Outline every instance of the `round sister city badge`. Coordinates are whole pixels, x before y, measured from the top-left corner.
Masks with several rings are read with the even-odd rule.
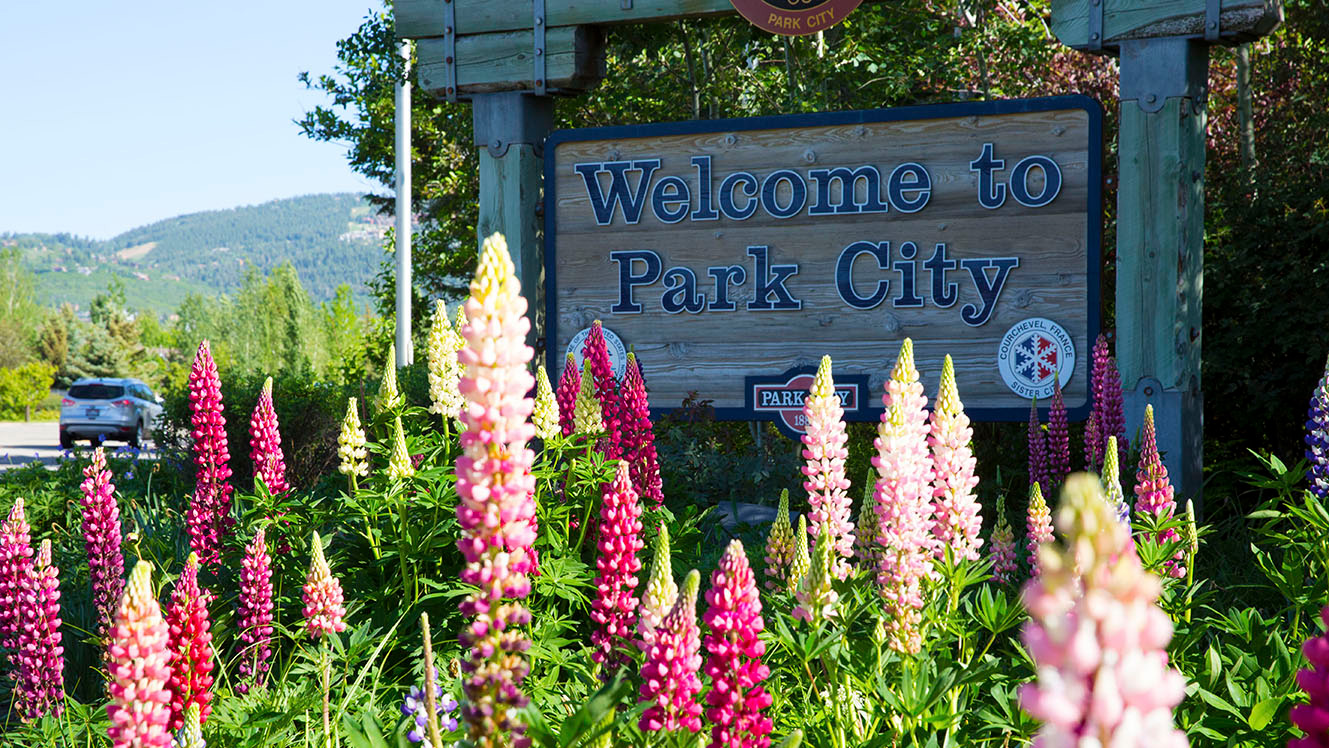
[[[998,368],[1005,383],[1013,392],[1027,399],[1037,398],[1044,399],[1052,396],[1055,381],[1064,389],[1074,370],[1075,362],[1075,351],[1072,338],[1063,327],[1046,318],[1036,317],[1023,320],[1009,328],[1000,342],[998,353]]]

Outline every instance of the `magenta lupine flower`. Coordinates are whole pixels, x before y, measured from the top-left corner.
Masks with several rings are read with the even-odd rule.
[[[16,497],[5,522],[0,525],[0,646],[15,651],[23,607],[23,587],[33,568],[30,528],[26,520],[23,498]]]
[[[637,554],[643,547],[640,502],[630,480],[628,464],[620,460],[614,481],[603,486],[599,528],[596,587],[598,592],[592,604],[591,617],[599,626],[590,634],[593,647],[592,659],[604,666],[603,678],[610,681],[613,674],[628,659],[624,650],[631,644],[636,622],[638,572],[642,569]]]
[[[64,689],[63,672],[64,663],[61,633],[59,571],[51,562],[51,541],[43,540],[34,564],[23,583],[23,608],[20,613],[21,625],[17,637],[17,678],[14,689],[15,705],[24,722],[38,719],[48,714],[59,715],[63,712]]]
[[[806,419],[806,433],[802,436],[804,464],[801,472],[807,477],[802,486],[808,492],[810,532],[814,537],[827,532],[833,544],[833,572],[838,579],[845,579],[851,571],[850,560],[854,555],[854,525],[851,518],[852,500],[848,493],[850,483],[845,475],[845,462],[848,458],[847,437],[843,408],[836,392],[832,374],[832,363],[829,356],[823,356],[808,396],[804,400],[803,412]]]
[[[252,686],[263,686],[271,665],[273,626],[273,597],[271,560],[266,546],[264,529],[259,529],[254,538],[246,547],[240,578],[238,621],[240,629],[240,645],[237,683],[234,688],[241,693],[246,693]]]
[[[1305,454],[1309,464],[1307,479],[1312,493],[1322,500],[1329,500],[1329,360],[1327,360],[1324,374],[1315,388],[1308,411],[1305,442],[1307,446]]]
[[[174,587],[164,616],[168,625],[171,675],[168,684],[171,695],[170,728],[177,731],[184,727],[186,710],[192,705],[198,707],[200,723],[205,722],[211,711],[213,656],[212,636],[207,606],[213,597],[210,591],[200,586],[198,579],[198,559],[196,554],[191,553]]]
[[[1036,578],[1041,573],[1039,549],[1042,545],[1053,540],[1053,531],[1050,510],[1043,496],[1040,485],[1036,483],[1031,487],[1027,510],[1027,541],[1026,548],[1032,575]]]
[[[1036,483],[1043,485],[1048,484],[1048,471],[1047,442],[1046,435],[1039,421],[1036,398],[1031,401],[1027,438],[1028,462],[1028,481],[1030,486]]]
[[[1007,520],[1003,495],[998,497],[997,520],[990,539],[989,554],[992,561],[992,579],[1002,584],[1008,584],[1013,581],[1018,568],[1015,541],[1012,529]]]
[[[255,475],[262,479],[269,492],[273,495],[281,494],[289,490],[281,444],[279,425],[273,402],[272,392],[273,380],[269,376],[264,384],[251,418],[250,427],[251,458],[253,462]]]
[[[94,450],[91,463],[82,470],[85,479],[81,485],[82,497],[82,527],[93,593],[93,603],[98,619],[98,635],[104,635],[124,590],[124,559],[121,550],[121,527],[111,471],[107,467],[103,449],[99,447]]]
[[[1161,459],[1157,446],[1154,415],[1152,405],[1146,405],[1145,417],[1141,432],[1141,449],[1134,490],[1136,496],[1135,511],[1164,519],[1172,517],[1175,511],[1174,489],[1171,485],[1167,470]],[[1177,578],[1185,578],[1184,550],[1177,550],[1173,560],[1167,562],[1166,569],[1168,575]],[[1180,536],[1175,529],[1170,528],[1159,533],[1155,539],[1160,543],[1170,543],[1180,540]]]
[[[1085,472],[1098,472],[1101,462],[1102,452],[1106,445],[1098,434],[1098,427],[1095,415],[1092,411],[1085,424],[1084,434]]]
[[[1093,377],[1092,382],[1094,402],[1093,416],[1096,420],[1096,439],[1103,443],[1102,450],[1106,449],[1107,438],[1115,436],[1117,440],[1119,463],[1125,463],[1127,446],[1122,385],[1115,358],[1110,355],[1105,334],[1100,334],[1093,349]],[[1101,454],[1100,465],[1106,458]]]
[[[578,394],[581,388],[581,373],[576,363],[574,354],[568,352],[555,395],[559,410],[560,426],[564,436],[569,436],[575,432],[573,415]]]
[[[1156,603],[1162,589],[1158,579],[1145,571],[1129,546],[1129,530],[1115,519],[1095,477],[1081,473],[1068,480],[1058,511],[1057,524],[1067,541],[1064,548],[1052,543],[1040,549],[1043,574],[1026,585],[1023,598],[1032,618],[1024,627],[1023,639],[1036,665],[1037,681],[1020,687],[1021,707],[1044,723],[1033,744],[1045,746],[1110,746],[1114,748],[1183,748],[1188,745],[1185,733],[1173,726],[1172,711],[1185,695],[1185,677],[1168,666],[1166,647],[1172,636],[1172,624]]]
[[[152,563],[140,559],[130,574],[127,586],[112,626],[107,656],[110,702],[106,707],[109,720],[108,735],[114,748],[165,748],[171,744],[169,727],[171,692],[166,688],[171,675],[168,627],[155,596],[151,580]]]
[[[589,362],[589,368],[594,379],[595,393],[600,402],[605,434],[599,446],[607,459],[618,459],[622,456],[623,440],[619,399],[616,380],[614,376],[603,334],[601,320],[595,320],[583,345],[582,354],[584,361]]]
[[[649,408],[648,397],[637,359],[633,353],[629,353],[620,395],[622,442],[623,459],[628,460],[631,466],[630,477],[644,503],[657,509],[663,506],[662,483]]]
[[[535,538],[535,482],[530,470],[535,456],[527,445],[535,432],[529,421],[534,402],[527,396],[535,380],[526,368],[534,352],[524,343],[530,321],[524,316],[527,309],[504,238],[496,233],[484,241],[466,309],[467,324],[460,331],[467,342],[458,355],[466,369],[458,385],[466,402],[459,417],[466,428],[460,437],[462,452],[456,463],[458,502],[456,513],[462,532],[457,544],[465,560],[460,579],[479,588],[460,605],[462,614],[472,619],[458,638],[470,650],[463,663],[464,715],[470,739],[484,748],[497,748],[510,739],[516,745],[528,744],[514,710],[528,703],[519,686],[530,670],[523,653],[530,647],[522,629],[531,617],[521,600],[529,595]]]
[[[1048,488],[1050,493],[1063,484],[1071,469],[1070,444],[1068,416],[1060,386],[1054,376],[1054,392],[1049,414],[1047,437],[1047,472]]]
[[[702,664],[699,633],[696,617],[696,601],[699,584],[699,573],[693,569],[685,579],[674,606],[655,631],[655,641],[649,646],[641,672],[640,702],[651,703],[639,719],[639,729],[646,731],[672,731],[684,729],[696,734],[701,728],[700,714],[703,709],[696,699],[703,685],[698,674]]]
[[[1297,675],[1297,682],[1309,697],[1309,703],[1296,705],[1291,708],[1289,716],[1293,724],[1306,733],[1305,737],[1292,739],[1288,743],[1288,748],[1329,748],[1329,633],[1309,638],[1303,645],[1302,652],[1312,667],[1300,670]],[[1329,607],[1325,607],[1320,614],[1322,619],[1329,627]]]
[[[878,473],[875,498],[879,525],[877,543],[880,548],[878,584],[884,598],[890,646],[900,652],[912,654],[921,650],[920,622],[923,603],[920,584],[931,568],[932,546],[930,537],[932,508],[930,500],[933,471],[927,444],[928,429],[925,397],[913,357],[912,340],[905,338],[890,379],[886,382],[883,403],[885,408],[874,444],[878,452],[872,461]]]
[[[703,671],[711,678],[712,687],[706,697],[707,705],[706,716],[712,724],[712,746],[738,746],[748,748],[768,748],[772,721],[761,712],[771,706],[772,698],[761,684],[771,673],[762,660],[766,646],[759,636],[764,627],[761,602],[754,575],[741,542],[732,539],[711,578],[711,587],[706,594],[707,609],[701,620],[709,629],[702,643],[707,653]]]
[[[302,592],[303,610],[306,632],[312,639],[318,639],[327,634],[344,631],[346,626],[344,619],[346,612],[343,602],[343,593],[339,580],[332,574],[324,553],[319,533],[314,532],[311,547],[311,563]]]
[[[958,395],[952,358],[946,355],[939,390],[930,419],[930,435],[927,440],[931,450],[935,475],[932,488],[934,520],[933,535],[939,543],[935,551],[936,558],[945,559],[946,547],[950,547],[953,559],[979,560],[980,534],[982,523],[979,504],[974,492],[979,479],[975,474],[976,460],[969,446],[973,432]]]
[[[233,522],[229,516],[232,488],[229,482],[231,474],[223,405],[217,368],[211,354],[208,340],[200,343],[188,380],[194,457],[196,465],[196,487],[186,515],[191,549],[198,554],[204,566],[219,562],[221,541],[229,532]]]
[[[1092,349],[1090,384],[1092,399],[1091,411],[1085,426],[1084,448],[1086,470],[1094,473],[1103,462],[1106,445],[1106,437],[1111,434],[1103,434],[1100,429],[1102,418],[1101,411],[1104,405],[1106,370],[1109,359],[1107,340],[1105,334],[1100,333]]]

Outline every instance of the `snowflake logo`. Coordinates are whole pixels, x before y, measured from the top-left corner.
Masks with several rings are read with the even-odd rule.
[[[1038,331],[1033,331],[1014,344],[1012,368],[1014,374],[1028,386],[1038,387],[1049,382],[1058,370],[1060,359],[1060,348],[1057,343]]]

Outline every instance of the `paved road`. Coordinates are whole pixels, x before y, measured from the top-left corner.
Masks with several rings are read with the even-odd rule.
[[[0,470],[35,461],[39,461],[45,464],[54,464],[63,451],[59,445],[57,421],[47,422],[0,422]]]

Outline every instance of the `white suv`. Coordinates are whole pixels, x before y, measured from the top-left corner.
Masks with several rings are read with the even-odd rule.
[[[151,391],[145,383],[137,379],[96,378],[79,380],[72,384],[62,402],[59,429],[60,446],[66,449],[72,448],[75,439],[87,439],[94,445],[108,439],[123,441],[134,447],[140,447],[150,436],[154,421],[162,413],[162,398]]]

